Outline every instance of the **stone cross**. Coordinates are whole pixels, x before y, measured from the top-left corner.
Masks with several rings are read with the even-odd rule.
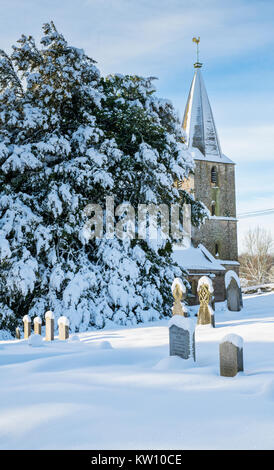
[[[59,339],[61,340],[65,340],[69,338],[69,321],[67,317],[63,316],[62,316],[58,319],[59,335]]]
[[[28,339],[31,334],[31,320],[29,316],[27,315],[26,314],[23,318],[24,328],[24,339]]]
[[[46,331],[45,340],[48,341],[53,341],[54,339],[54,316],[53,312],[49,311],[47,311],[45,315],[46,325]]]
[[[186,288],[184,284],[182,282],[180,278],[175,278],[172,285],[172,292],[174,299],[174,303],[172,309],[172,314],[175,315],[188,316],[186,307],[182,303],[182,298],[183,300],[185,293],[186,295]]]
[[[41,335],[41,331],[42,321],[40,317],[35,317],[34,320],[34,333],[37,334]]]
[[[220,375],[226,377],[234,377],[238,372],[243,371],[243,340],[239,335],[231,334],[224,337],[220,343],[219,347],[220,365]]]
[[[200,325],[205,325],[210,324],[215,328],[215,323],[214,312],[210,304],[212,294],[214,293],[211,280],[208,277],[204,276],[199,280],[198,286],[198,290],[197,288],[199,299],[200,305],[198,315],[198,319],[197,323]]]

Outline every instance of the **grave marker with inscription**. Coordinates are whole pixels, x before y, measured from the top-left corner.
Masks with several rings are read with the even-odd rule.
[[[195,362],[195,327],[193,319],[184,317],[180,315],[174,315],[169,321],[168,325],[169,327],[169,334],[170,356],[178,356],[184,359],[188,359],[192,358]]]

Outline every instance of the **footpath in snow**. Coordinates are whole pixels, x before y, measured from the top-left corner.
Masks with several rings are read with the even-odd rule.
[[[217,328],[203,327],[196,330],[196,352],[197,360],[194,366],[177,357],[169,357],[168,332],[168,320],[142,325],[136,328],[124,328],[83,333],[64,342],[58,340],[33,347],[24,340],[0,341],[0,449],[274,449],[274,294],[244,297],[244,309],[240,312],[227,312],[224,304],[217,304],[215,318]],[[244,343],[244,371],[233,378],[219,377],[219,342],[226,334],[236,334],[242,336]]]

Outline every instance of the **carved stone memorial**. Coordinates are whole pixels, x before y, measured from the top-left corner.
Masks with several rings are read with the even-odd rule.
[[[185,297],[186,293],[186,288],[180,278],[175,278],[172,285],[172,292],[174,299],[174,303],[172,309],[172,315],[180,315],[185,317],[189,317],[186,307],[182,301]]]
[[[215,328],[215,321],[214,312],[210,304],[211,302],[211,297],[214,291],[213,289],[212,282],[207,276],[202,276],[199,280],[197,289],[199,298],[200,306],[199,308],[197,324],[200,325],[211,325]]]

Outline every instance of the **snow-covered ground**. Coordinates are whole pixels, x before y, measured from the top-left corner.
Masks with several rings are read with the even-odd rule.
[[[65,342],[56,341],[33,347],[23,340],[0,341],[0,449],[235,449],[274,449],[274,294],[244,297],[244,309],[240,312],[227,312],[224,304],[217,304],[216,315],[216,328],[200,327],[196,332],[196,347],[197,361],[194,366],[177,357],[169,358],[167,320],[131,328],[94,331],[82,334]],[[231,333],[242,335],[244,342],[244,371],[233,378],[219,377],[219,341],[226,335]]]

